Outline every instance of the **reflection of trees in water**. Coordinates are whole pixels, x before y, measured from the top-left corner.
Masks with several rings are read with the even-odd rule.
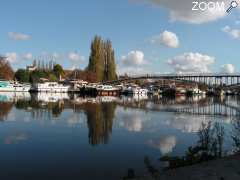
[[[164,156],[160,159],[163,161],[168,161],[169,163],[169,168],[175,168],[194,164],[218,158],[221,158],[223,155],[224,130],[223,126],[218,123],[213,124],[213,126],[210,121],[208,124],[202,124],[202,126],[198,133],[199,139],[196,145],[194,146],[190,146],[183,157],[176,157]]]
[[[213,124],[210,122],[206,124],[203,123],[198,133],[199,138],[195,146],[190,146],[187,150],[184,156],[167,156],[167,155],[160,158],[160,161],[168,162],[168,166],[167,169],[177,168],[180,167],[187,166],[215,159],[220,158],[224,155],[223,152],[223,147],[224,137],[225,133],[224,128],[220,123],[215,123]],[[161,171],[153,165],[151,161],[147,155],[145,158],[144,156],[144,163],[147,170],[152,177],[154,179],[158,179]],[[122,179],[131,179],[136,178],[135,172],[134,169],[129,169],[126,176]],[[240,130],[240,126],[238,127],[239,129],[237,130]],[[240,133],[240,131],[237,132]]]
[[[50,119],[51,117],[55,117],[55,118],[59,117],[62,112],[64,108],[64,104],[62,101],[54,102],[43,103],[38,101],[32,100],[28,101],[22,100],[18,100],[15,105],[17,109],[31,110],[30,111],[33,119],[34,118],[42,118],[47,117]]]
[[[11,102],[0,102],[0,121],[4,121],[4,120],[10,112],[13,106],[13,103]]]
[[[90,144],[95,145],[102,143],[108,143],[109,137],[112,131],[113,120],[115,115],[116,104],[114,103],[103,103],[99,104],[93,103],[88,103],[84,104],[84,110],[87,117],[87,121],[89,130],[89,142]]]

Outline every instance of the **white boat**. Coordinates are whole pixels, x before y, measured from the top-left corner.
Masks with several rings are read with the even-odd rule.
[[[136,86],[131,86],[124,88],[123,91],[124,94],[148,94],[148,89],[146,89]]]
[[[29,84],[22,84],[17,82],[11,81],[0,81],[0,92],[27,92],[31,89],[31,85]]]
[[[58,84],[60,83],[54,82],[45,82],[43,83],[38,83],[33,86],[32,91],[39,92],[45,92],[58,93],[69,92],[71,87],[68,85]]]
[[[99,85],[96,87],[97,91],[116,91],[121,90],[119,88],[111,86],[112,85]]]
[[[26,84],[14,83],[13,85],[15,93],[16,92],[29,92],[31,88],[31,85],[30,84]]]

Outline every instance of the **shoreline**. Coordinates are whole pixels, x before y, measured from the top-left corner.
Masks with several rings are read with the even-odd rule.
[[[161,180],[239,180],[240,178],[240,154],[235,154],[237,155],[233,155],[219,159],[213,160],[190,166],[180,167],[181,168],[167,170],[161,173],[158,178],[154,179],[155,178],[150,177],[140,178],[134,179],[137,180],[157,180],[155,179]]]

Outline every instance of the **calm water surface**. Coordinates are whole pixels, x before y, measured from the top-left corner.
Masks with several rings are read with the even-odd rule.
[[[83,98],[76,95],[60,94],[41,94],[15,93],[0,93],[0,178],[5,180],[18,179],[69,179],[73,180],[78,179],[121,179],[126,173],[128,168],[134,168],[137,174],[142,175],[147,173],[144,164],[144,157],[148,156],[157,167],[165,165],[157,160],[164,155],[183,155],[188,147],[195,144],[198,139],[197,133],[203,123],[214,122],[219,122],[225,129],[224,151],[231,151],[233,143],[231,137],[233,124],[240,116],[239,99],[235,97],[216,98],[196,97],[189,98],[183,97],[179,97],[172,99],[157,97],[123,97],[119,98],[111,97]]]

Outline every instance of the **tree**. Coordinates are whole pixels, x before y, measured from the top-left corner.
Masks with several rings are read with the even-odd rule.
[[[91,53],[89,59],[89,63],[87,69],[87,70],[96,74],[97,80],[98,82],[103,80],[104,74],[104,69],[103,52],[103,41],[100,36],[95,36],[94,40],[92,41],[91,48]]]
[[[28,70],[22,69],[18,69],[16,73],[15,72],[15,77],[18,81],[23,82],[29,82],[30,80],[30,74]]]
[[[14,78],[14,72],[11,66],[8,61],[7,61],[5,57],[0,56],[0,79],[13,80]]]
[[[47,80],[48,76],[48,73],[44,71],[40,70],[37,70],[33,71],[30,75],[30,81],[31,83],[35,83],[40,82],[41,77],[42,78],[46,78]]]
[[[105,69],[104,81],[115,80],[117,79],[116,69],[115,58],[114,50],[113,50],[111,41],[110,40],[106,40],[108,41],[104,42],[104,54],[105,52],[104,61],[105,65],[104,69]]]
[[[63,69],[61,65],[57,64],[55,65],[54,66],[53,71],[57,78],[60,79],[61,79],[62,75],[63,77],[64,75],[65,74]]]
[[[55,74],[51,73],[49,73],[48,77],[49,81],[54,82],[58,81],[58,79]]]
[[[112,47],[112,44],[110,40],[105,41],[104,42],[100,36],[95,36],[94,40],[92,41],[91,48],[91,52],[89,60],[89,65],[88,63],[87,71],[95,73],[97,78],[97,82],[104,81],[113,80],[117,79],[116,70],[115,58],[114,51]]]

